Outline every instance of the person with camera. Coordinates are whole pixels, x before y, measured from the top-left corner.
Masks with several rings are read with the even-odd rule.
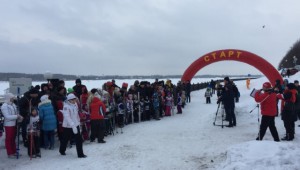
[[[227,127],[231,127],[236,126],[236,119],[234,111],[235,106],[234,95],[233,88],[231,83],[229,79],[229,77],[225,77],[224,80],[224,86],[222,90],[221,95],[218,100],[217,104],[219,104],[221,101],[224,105],[225,112],[226,114],[226,118],[229,122],[229,125],[225,126]]]
[[[262,118],[261,122],[258,136],[255,140],[262,140],[265,134],[268,127],[270,127],[269,128],[274,140],[275,141],[280,142],[279,137],[275,124],[275,117],[277,114],[277,94],[275,93],[274,92],[272,88],[271,83],[267,82],[265,82],[262,89],[256,92],[254,96],[255,101],[259,103],[260,105]]]
[[[286,136],[281,139],[281,140],[285,140],[290,141],[294,139],[295,129],[295,122],[297,119],[295,108],[296,97],[297,91],[295,85],[292,83],[290,83],[286,85],[285,90],[283,93],[283,94],[278,95],[278,98],[282,100],[284,102],[283,107],[281,114],[283,122],[284,122],[284,126],[286,130]]]

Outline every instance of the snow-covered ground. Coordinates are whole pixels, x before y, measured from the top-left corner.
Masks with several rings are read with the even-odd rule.
[[[192,102],[187,104],[183,111],[182,115],[175,114],[174,116],[166,117],[159,121],[152,121],[128,125],[123,129],[124,133],[106,137],[107,144],[102,144],[85,142],[83,147],[85,155],[89,156],[85,159],[78,159],[76,153],[75,147],[71,148],[66,151],[67,156],[61,156],[58,151],[58,143],[55,150],[42,150],[42,158],[30,160],[26,153],[26,148],[21,147],[21,153],[24,155],[18,160],[8,159],[4,148],[0,146],[0,169],[75,169],[82,169],[86,170],[90,169],[121,170],[128,169],[132,170],[136,169],[151,170],[181,170],[185,169],[190,170],[214,169],[243,170],[253,169],[258,170],[275,170],[290,169],[295,170],[300,169],[300,164],[299,160],[300,156],[300,127],[296,127],[296,135],[294,140],[289,142],[284,141],[280,142],[274,142],[268,129],[263,141],[255,141],[258,131],[258,113],[256,109],[251,113],[249,113],[256,105],[253,99],[248,94],[252,91],[245,88],[246,81],[240,81],[236,83],[241,93],[240,102],[236,104],[237,127],[232,128],[222,127],[213,125],[217,110],[216,95],[212,97],[212,104],[205,104],[204,90],[196,91],[191,94]],[[276,120],[276,125],[281,138],[285,133],[285,129],[279,116]],[[265,77],[251,81],[251,88],[261,88],[261,85],[266,81]],[[221,112],[218,112],[216,124],[221,124]],[[296,79],[300,80],[300,73],[289,79],[293,82]],[[89,87],[92,86],[87,82],[82,82]],[[123,81],[117,82],[120,85]],[[300,123],[296,121],[296,126]],[[3,137],[1,140],[3,144]]]

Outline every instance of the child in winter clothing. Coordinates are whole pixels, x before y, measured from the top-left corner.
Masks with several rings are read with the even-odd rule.
[[[126,102],[127,108],[126,121],[125,119],[126,124],[133,123],[133,96],[132,94],[128,94],[128,98]]]
[[[210,104],[211,103],[211,99],[210,99],[212,96],[211,89],[209,88],[207,88],[205,94],[206,100],[206,104]]]
[[[123,101],[122,97],[119,97],[118,102],[118,106],[117,104],[118,110],[118,116],[117,114],[118,118],[118,125],[121,129],[122,128],[124,127],[125,117],[125,111],[126,113],[125,107],[123,103]]]
[[[182,102],[181,93],[178,93],[177,100],[177,114],[182,114]]]
[[[165,116],[171,116],[171,111],[173,104],[173,97],[172,97],[170,92],[168,92],[166,99],[166,104],[164,105],[166,105],[165,109],[166,107]]]
[[[153,97],[153,105],[154,113],[153,118],[156,120],[160,120],[159,117],[159,108],[160,104],[159,97],[157,92],[154,92]]]
[[[133,97],[133,111],[134,121],[136,124],[139,120],[139,102],[138,97],[139,96],[135,95]]]
[[[146,96],[144,102],[144,106],[145,118],[146,120],[150,120],[151,113],[150,108],[150,102],[148,96]]]
[[[28,143],[29,144],[28,149],[28,154],[29,156],[34,158],[39,157],[41,157],[40,148],[40,132],[39,117],[38,112],[36,108],[33,108],[31,111],[31,115],[30,115],[28,124],[27,125]]]

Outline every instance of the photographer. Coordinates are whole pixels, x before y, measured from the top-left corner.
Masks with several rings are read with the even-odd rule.
[[[224,80],[224,87],[222,91],[221,96],[219,98],[217,103],[219,104],[221,101],[224,105],[226,115],[226,119],[228,119],[229,123],[230,124],[226,126],[229,127],[237,126],[236,125],[236,119],[234,111],[235,105],[234,98],[234,94],[232,84],[230,82],[229,77],[225,77]]]
[[[254,97],[256,102],[260,103],[261,107],[261,111],[262,119],[261,121],[259,133],[257,138],[255,139],[258,140],[262,140],[268,127],[269,127],[271,133],[274,139],[274,141],[280,141],[279,138],[277,130],[275,124],[275,117],[277,113],[277,97],[273,90],[271,85],[269,82],[265,82],[263,85],[263,89],[260,89],[262,90],[256,92]]]

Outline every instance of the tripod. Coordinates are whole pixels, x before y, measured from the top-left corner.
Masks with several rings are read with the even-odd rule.
[[[257,107],[257,111],[258,125],[258,140],[261,140],[260,133],[260,117],[259,113],[260,107],[259,109],[259,104],[255,104],[257,105],[248,113],[252,113]]]
[[[222,122],[221,125],[219,125],[215,123],[216,121],[219,110],[221,103],[221,101],[218,105],[217,111],[216,112],[215,119],[213,123],[214,126],[221,126],[223,129],[224,125],[223,123],[224,119],[224,114],[225,112],[223,106],[222,107],[222,116],[221,114],[222,118]]]

